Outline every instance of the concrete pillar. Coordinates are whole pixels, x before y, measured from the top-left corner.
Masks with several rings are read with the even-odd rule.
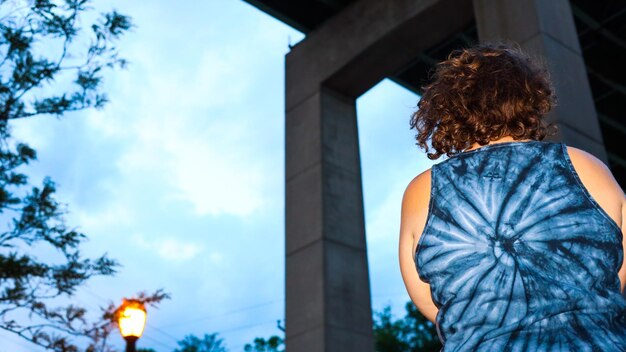
[[[372,314],[365,234],[362,187],[355,101],[362,94],[386,77],[396,74],[412,63],[419,53],[469,25],[473,19],[472,6],[470,0],[356,0],[310,33],[287,54],[285,63],[286,159],[286,234],[286,350],[290,352],[354,351],[373,352],[375,346],[372,328]]]
[[[361,176],[355,100],[344,96],[328,88],[322,88],[286,112],[286,234],[286,343],[286,349],[291,352],[352,351],[374,351],[374,341],[372,331],[372,316],[366,246]]]
[[[480,42],[506,40],[518,42],[521,48],[532,55],[539,55],[547,60],[557,95],[558,103],[554,110],[548,115],[548,121],[558,123],[560,133],[549,139],[562,141],[569,145],[589,151],[608,165],[608,160],[589,84],[570,5],[568,0],[473,0],[474,10]]]

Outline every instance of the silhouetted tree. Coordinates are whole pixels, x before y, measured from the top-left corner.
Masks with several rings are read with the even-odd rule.
[[[253,344],[247,344],[243,347],[245,352],[285,352],[284,346],[284,342],[282,338],[278,336],[274,335],[266,339],[257,337],[254,340]]]
[[[132,27],[130,18],[116,12],[102,13],[94,23],[86,27],[88,31],[82,38],[90,40],[84,51],[73,47],[74,40],[81,37],[80,14],[93,8],[88,6],[89,0],[0,0],[0,212],[6,221],[6,227],[0,230],[0,329],[14,333],[39,346],[57,351],[78,351],[74,339],[87,336],[93,340],[88,350],[94,350],[103,337],[105,322],[88,323],[85,310],[70,299],[79,286],[95,275],[113,275],[119,264],[105,255],[95,258],[85,258],[80,251],[80,244],[86,239],[85,235],[66,225],[64,220],[65,206],[55,200],[55,183],[49,178],[45,178],[41,186],[29,185],[28,178],[21,170],[36,158],[36,151],[25,143],[13,140],[10,131],[10,121],[40,115],[54,115],[60,118],[65,112],[91,108],[102,108],[108,99],[100,90],[103,68],[125,67],[126,61],[120,58],[114,44],[115,40]],[[74,77],[72,86],[64,85],[62,89],[52,85],[60,77]],[[60,304],[64,298],[69,304]]]
[[[375,312],[374,327],[373,329],[374,333],[376,349],[377,352],[404,352],[410,350],[410,346],[407,340],[406,333],[406,322],[403,320],[398,320],[394,321],[391,312],[391,307],[386,305],[381,312]]]
[[[403,318],[394,320],[390,305],[385,306],[380,312],[374,312],[373,323],[373,330],[375,341],[375,348],[377,352],[438,352],[442,347],[437,334],[436,327],[419,312],[411,300],[405,304],[406,314]],[[267,339],[258,337],[254,339],[254,344],[245,344],[244,351],[249,352],[285,352],[284,338],[274,335]],[[284,328],[279,325],[279,327],[284,333]]]
[[[202,339],[194,335],[188,335],[182,340],[178,342],[180,349],[177,349],[173,352],[227,352],[226,348],[222,346],[223,342],[223,339],[219,338],[217,332],[212,334],[204,334]]]
[[[374,327],[373,327],[377,352],[432,352],[439,351],[442,347],[437,334],[436,327],[429,321],[418,311],[413,302],[410,301],[405,304],[406,315],[403,319],[394,320],[392,315],[390,306],[384,307],[382,311],[374,313]]]
[[[435,325],[423,316],[417,309],[413,302],[410,301],[406,303],[405,307],[407,314],[404,319],[407,330],[405,334],[408,338],[408,342],[411,347],[410,352],[424,351],[423,352],[435,351],[439,352],[442,346],[439,339]]]
[[[253,344],[247,344],[243,347],[245,352],[285,352],[284,339],[276,335],[271,335],[267,340],[263,338],[258,337],[254,339]],[[284,333],[286,328],[281,324],[280,318],[277,322],[277,328]]]

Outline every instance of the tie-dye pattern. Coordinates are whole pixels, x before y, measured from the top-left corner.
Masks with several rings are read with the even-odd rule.
[[[433,300],[439,309],[437,317],[437,331],[446,351],[626,351],[626,300],[620,293],[620,282],[617,274],[623,260],[622,235],[619,227],[589,194],[576,173],[563,143],[543,141],[515,141],[487,145],[452,157],[431,167],[431,195],[427,221],[415,253],[416,268],[421,279],[430,284]]]

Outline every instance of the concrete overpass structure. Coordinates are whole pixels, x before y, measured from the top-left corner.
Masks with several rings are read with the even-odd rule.
[[[354,351],[365,352],[374,350],[361,175],[355,99],[386,77],[419,94],[420,86],[426,82],[429,68],[453,49],[472,45],[478,42],[504,39],[518,42],[526,51],[546,58],[550,67],[559,102],[547,119],[558,123],[560,134],[552,138],[589,151],[608,164],[622,186],[626,189],[626,148],[621,144],[626,138],[626,41],[626,3],[584,0],[244,0],[306,34],[306,38],[293,47],[285,57],[286,80],[285,124],[286,128],[285,187],[286,191],[286,348],[288,352]]]

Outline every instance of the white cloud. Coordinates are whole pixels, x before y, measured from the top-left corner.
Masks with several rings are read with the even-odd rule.
[[[212,251],[208,256],[210,261],[215,264],[219,264],[223,263],[224,259],[224,258],[223,254],[217,251]]]
[[[242,54],[243,48],[226,45],[199,52],[196,67],[180,67],[170,70],[159,70],[161,58],[146,50],[132,50],[131,62],[142,70],[122,72],[112,89],[121,96],[113,99],[106,116],[101,112],[92,112],[87,119],[89,127],[114,139],[123,139],[125,146],[117,162],[120,173],[127,179],[152,179],[160,176],[163,200],[191,203],[196,215],[222,215],[248,216],[272,200],[265,195],[272,176],[272,169],[264,164],[260,152],[268,154],[269,150],[263,150],[263,140],[257,137],[259,116],[254,104],[246,104],[252,94],[250,90],[255,75],[259,75],[258,65],[251,65],[252,59]],[[147,72],[159,72],[152,75]]]
[[[99,211],[93,210],[87,210],[78,208],[72,209],[71,216],[76,218],[78,224],[88,229],[101,229],[106,228],[112,225],[127,225],[133,223],[133,211],[123,203],[120,202],[108,204],[106,208]]]
[[[179,239],[175,239],[170,237],[163,238],[162,236],[154,236],[157,240],[147,240],[141,235],[136,234],[132,238],[134,243],[138,245],[138,246],[147,250],[153,251],[160,257],[165,260],[177,262],[187,261],[192,259],[202,252],[203,248],[201,245],[193,243],[184,242]]]
[[[264,201],[262,193],[267,182],[267,174],[260,164],[254,161],[253,146],[247,146],[245,135],[230,127],[228,122],[214,121],[210,123],[196,123],[191,116],[172,116],[162,115],[151,118],[142,118],[133,126],[136,137],[134,143],[129,146],[118,162],[119,169],[126,177],[142,177],[147,178],[162,177],[165,182],[163,189],[168,190],[164,194],[165,200],[181,200],[192,204],[197,215],[214,215],[227,214],[246,216],[262,206]]]
[[[40,152],[40,161],[31,166],[36,175],[51,175],[59,184],[59,200],[69,203],[68,225],[75,225],[90,238],[83,251],[91,257],[107,253],[123,265],[115,278],[94,278],[93,288],[104,297],[120,297],[140,290],[163,287],[174,296],[151,318],[154,325],[199,314],[197,306],[211,314],[207,301],[230,310],[262,301],[274,292],[282,295],[280,276],[274,275],[282,257],[276,242],[264,240],[281,232],[280,223],[282,215],[282,163],[284,55],[287,51],[287,37],[295,32],[246,3],[227,1],[145,8],[133,2],[104,0],[99,6],[110,9],[106,2],[116,3],[120,12],[130,14],[139,26],[119,41],[120,54],[130,62],[128,69],[107,72],[102,85],[111,100],[101,112],[93,109],[78,112],[59,121],[51,117],[24,120],[19,134]],[[225,336],[233,344],[251,340],[235,334]],[[242,256],[242,243],[253,243],[255,251]],[[254,287],[256,295],[240,296],[241,287]],[[169,331],[178,338],[192,332],[185,325],[185,331]],[[279,304],[269,315],[281,317]],[[246,330],[250,337],[260,335],[256,330]],[[230,265],[231,258],[237,258],[241,265]],[[238,26],[232,26],[232,18],[238,18]],[[255,266],[255,271],[238,269]]]

